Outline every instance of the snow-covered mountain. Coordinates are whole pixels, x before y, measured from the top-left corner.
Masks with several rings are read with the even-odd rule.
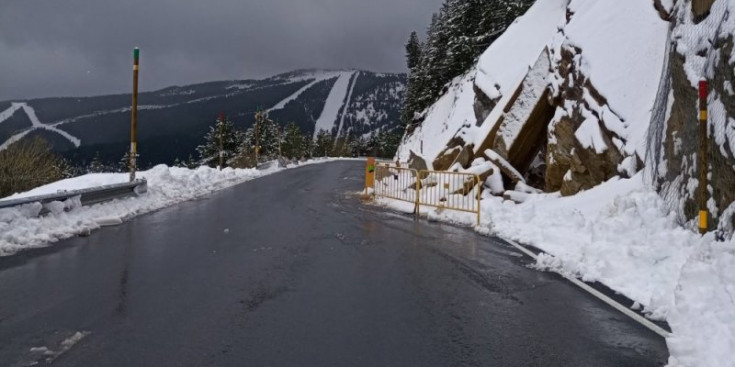
[[[306,135],[313,135],[321,129],[330,131],[335,135],[367,136],[374,131],[394,128],[400,124],[400,111],[406,76],[402,74],[384,74],[352,70],[300,70],[261,80],[220,81],[186,86],[177,86],[139,94],[139,140],[141,160],[144,164],[171,163],[176,158],[186,158],[191,154],[219,113],[224,112],[241,129],[253,125],[255,110],[266,109],[272,118],[282,124],[296,123]],[[75,98],[48,98],[29,100],[0,102],[0,150],[18,140],[40,136],[52,143],[54,149],[79,162],[88,161],[98,152],[104,161],[116,162],[129,147],[130,111],[130,94]]]

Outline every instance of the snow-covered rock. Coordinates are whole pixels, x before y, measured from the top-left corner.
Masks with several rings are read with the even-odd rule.
[[[459,143],[473,148],[473,158],[483,156],[487,149],[495,151],[531,182],[540,182],[538,188],[572,194],[595,186],[618,174],[618,166],[629,156],[640,162],[645,155],[645,138],[665,56],[668,22],[661,18],[652,1],[626,0],[617,2],[570,0],[539,0],[484,52],[473,70],[453,82],[448,92],[426,111],[422,125],[407,135],[397,156],[404,160],[410,150],[421,153],[428,161],[448,161]],[[528,176],[540,166],[533,164],[539,155],[545,155],[546,170],[540,180]],[[563,180],[571,175],[573,180]]]

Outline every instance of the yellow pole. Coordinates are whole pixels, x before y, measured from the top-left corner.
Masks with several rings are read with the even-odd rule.
[[[365,175],[365,196],[367,197],[369,188],[374,188],[375,166],[375,158],[369,157],[366,162]]]
[[[699,177],[699,230],[701,234],[705,234],[708,230],[708,213],[707,202],[708,198],[707,179],[708,170],[707,153],[708,148],[707,133],[707,91],[708,85],[707,81],[703,80],[699,82],[699,105],[700,109],[699,118],[699,125],[700,145],[698,161]]]

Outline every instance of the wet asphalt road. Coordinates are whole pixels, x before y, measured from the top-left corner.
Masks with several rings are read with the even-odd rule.
[[[304,167],[249,182],[203,199],[178,205],[84,237],[69,240],[48,249],[0,259],[0,366],[20,366],[32,364],[62,366],[660,366],[668,359],[665,341],[554,275],[526,268],[528,261],[502,242],[450,226],[423,222],[362,205],[353,193],[362,187],[362,162],[340,162]],[[79,332],[86,336],[77,343],[62,343]]]

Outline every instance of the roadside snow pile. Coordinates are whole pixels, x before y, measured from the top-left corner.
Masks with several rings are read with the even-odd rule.
[[[671,356],[670,367],[689,366],[735,366],[733,355],[735,351],[735,240],[728,244],[710,243],[699,246],[684,265],[675,295],[676,306],[668,319],[675,333],[668,341]]]
[[[26,249],[44,247],[51,243],[78,235],[87,234],[105,225],[116,225],[133,217],[186,201],[198,198],[222,189],[256,178],[284,170],[274,165],[267,170],[225,168],[221,171],[207,167],[192,169],[170,167],[159,165],[147,171],[139,172],[138,177],[148,180],[148,192],[142,196],[117,200],[88,207],[82,207],[72,199],[64,203],[57,203],[46,207],[51,209],[49,215],[38,217],[43,205],[37,203],[0,210],[0,256],[7,256]],[[54,193],[65,190],[82,189],[118,183],[127,182],[129,175],[120,173],[102,173],[82,176],[60,181],[23,193],[14,195],[4,199],[12,199]],[[333,161],[335,159],[324,159],[307,162],[301,165]]]
[[[478,232],[513,240],[545,251],[536,264],[537,268],[576,276],[588,282],[600,282],[643,306],[643,311],[649,318],[668,321],[674,332],[668,341],[671,354],[670,366],[733,366],[732,354],[735,350],[735,241],[726,244],[715,242],[713,233],[702,237],[679,226],[674,215],[656,192],[645,184],[641,172],[630,179],[615,178],[595,188],[570,197],[561,197],[557,194],[530,194],[525,202],[518,204],[485,193],[483,197],[481,226],[475,228]],[[422,207],[422,212],[430,219],[472,226],[477,223],[474,214]],[[410,213],[414,205],[379,198],[377,203]]]

